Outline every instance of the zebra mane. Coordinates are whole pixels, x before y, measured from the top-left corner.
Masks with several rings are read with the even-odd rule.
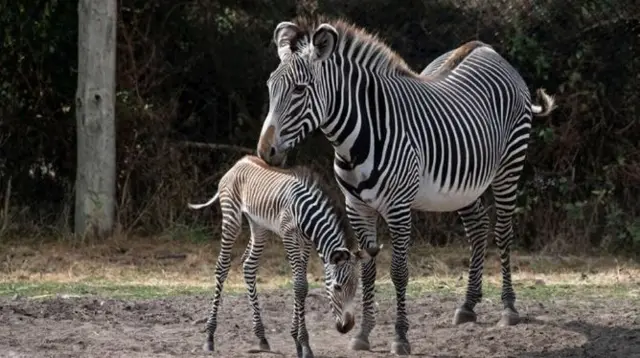
[[[337,198],[333,191],[330,188],[326,180],[320,176],[318,172],[306,166],[294,166],[289,169],[292,175],[293,175],[306,185],[311,188],[318,190],[328,205],[327,205],[337,218],[342,231],[345,235],[346,246],[352,249],[354,242],[355,237],[345,211],[344,206]]]
[[[408,76],[418,76],[408,65],[403,58],[388,46],[384,41],[379,38],[377,33],[372,33],[344,19],[339,18],[335,19],[323,16],[299,16],[292,21],[301,29],[290,42],[292,52],[299,51],[307,46],[311,35],[320,24],[325,23],[332,25],[338,31],[339,37],[337,48],[337,53],[339,51],[345,55],[352,49],[357,50],[361,50],[369,56],[358,56],[364,61],[360,64],[368,68],[382,72],[401,74]],[[377,60],[370,60],[374,58]]]

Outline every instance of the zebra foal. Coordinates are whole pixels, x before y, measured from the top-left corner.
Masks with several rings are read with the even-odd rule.
[[[249,300],[253,313],[253,328],[261,350],[270,350],[261,316],[256,287],[256,275],[260,258],[266,243],[266,232],[274,232],[282,238],[288,260],[293,273],[294,307],[290,334],[295,341],[297,357],[313,358],[305,322],[305,300],[308,292],[307,267],[311,246],[315,249],[323,262],[325,273],[325,287],[336,322],[336,329],[343,334],[351,330],[355,324],[352,302],[356,292],[359,280],[358,262],[363,259],[367,260],[378,254],[378,248],[350,252],[346,245],[347,223],[332,204],[313,172],[302,166],[287,170],[269,166],[256,156],[244,156],[220,180],[217,192],[208,202],[201,204],[187,204],[192,209],[200,209],[219,201],[222,213],[222,235],[220,251],[215,270],[216,285],[211,309],[206,325],[207,338],[203,349],[214,351],[214,334],[217,327],[217,315],[224,283],[227,277],[231,261],[231,249],[240,232],[243,215],[249,223],[251,234],[250,243],[243,256],[244,279],[247,287]]]

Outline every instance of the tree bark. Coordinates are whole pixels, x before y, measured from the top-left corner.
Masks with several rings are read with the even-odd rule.
[[[116,54],[116,0],[79,0],[78,14],[79,18],[78,59],[78,83],[76,96],[77,146],[77,162],[74,229],[77,237],[92,237],[103,238],[110,235],[114,226],[115,213],[116,167],[115,130],[115,76]]]

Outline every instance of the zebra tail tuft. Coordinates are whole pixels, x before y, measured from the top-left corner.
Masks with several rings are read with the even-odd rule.
[[[550,114],[557,106],[555,104],[555,100],[553,96],[547,94],[544,88],[539,88],[536,92],[538,99],[542,103],[539,105],[532,105],[531,109],[535,116],[546,116]]]
[[[200,204],[194,204],[188,203],[188,207],[195,210],[200,209],[202,208],[210,205],[217,201],[219,197],[219,192],[216,192],[216,193],[208,202]]]

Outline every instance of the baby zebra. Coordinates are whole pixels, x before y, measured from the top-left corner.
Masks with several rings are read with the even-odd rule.
[[[249,223],[251,234],[250,244],[243,257],[244,276],[253,313],[253,330],[258,339],[261,350],[270,351],[261,316],[256,289],[256,274],[268,230],[282,237],[288,260],[293,273],[294,305],[291,333],[296,345],[297,357],[313,358],[305,322],[305,300],[308,292],[307,267],[311,247],[315,248],[325,267],[325,286],[336,321],[336,329],[342,333],[348,332],[355,324],[352,301],[355,295],[359,278],[358,263],[362,260],[377,255],[378,248],[367,251],[350,252],[346,247],[347,223],[321,187],[313,172],[306,168],[281,169],[269,166],[256,156],[244,156],[220,180],[217,193],[205,204],[188,204],[191,209],[199,209],[210,205],[219,199],[222,213],[222,233],[221,246],[215,272],[216,284],[212,306],[206,326],[207,338],[204,349],[208,351],[214,351],[213,337],[217,326],[217,317],[223,285],[229,270],[232,246],[240,233],[243,213]]]

